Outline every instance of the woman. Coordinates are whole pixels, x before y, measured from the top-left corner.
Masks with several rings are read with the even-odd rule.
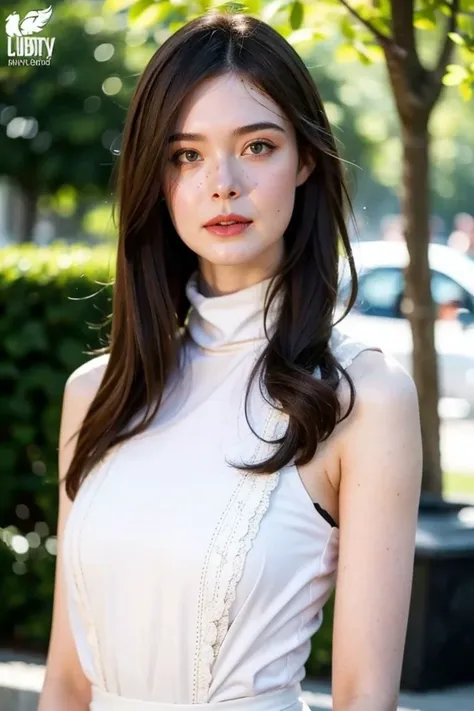
[[[309,708],[298,697],[312,638],[321,623],[323,607],[338,576],[334,629],[333,689],[334,711],[392,711],[396,706],[410,593],[421,464],[417,398],[411,377],[374,345],[349,340],[334,324],[340,246],[352,260],[346,225],[347,202],[341,165],[322,102],[306,68],[291,46],[266,24],[247,16],[212,14],[186,24],[157,51],[141,77],[127,117],[118,173],[119,239],[110,348],[71,374],[65,389],[60,437],[59,553],[50,648],[40,711],[187,711],[203,707],[225,711],[295,711]]]

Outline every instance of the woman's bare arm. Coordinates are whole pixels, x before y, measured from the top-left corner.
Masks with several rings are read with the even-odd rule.
[[[63,533],[71,505],[64,489],[64,484],[59,484],[59,508],[57,532],[57,552],[52,623],[44,683],[37,711],[88,711],[91,698],[90,683],[83,671],[78,658],[68,616],[62,564],[62,541]],[[76,436],[69,443],[67,441],[82,421],[99,384],[103,366],[103,359],[96,358],[76,370],[69,378],[64,391],[59,439],[59,457],[58,468],[61,479],[70,464],[76,444]]]
[[[417,392],[412,379],[393,359],[377,352],[370,351],[359,354],[349,370],[357,390],[357,404],[345,423],[340,452],[341,476],[339,498],[340,520],[340,543],[335,605],[333,661],[333,695],[334,711],[396,711],[398,698],[412,582],[416,527],[421,484],[422,454]]]

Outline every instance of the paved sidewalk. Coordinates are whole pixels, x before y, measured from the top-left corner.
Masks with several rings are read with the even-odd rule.
[[[38,700],[44,677],[44,666],[41,659],[13,654],[5,650],[0,650],[0,711],[37,711]],[[440,691],[420,694],[410,693],[401,693],[399,711],[474,711],[474,685],[467,687],[456,687]],[[329,683],[309,680],[303,682],[303,697],[313,711],[326,711],[332,709]]]

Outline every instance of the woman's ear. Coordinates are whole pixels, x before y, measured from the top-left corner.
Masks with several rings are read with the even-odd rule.
[[[300,161],[299,167],[297,175],[296,186],[298,187],[304,183],[315,168],[315,162],[312,157],[308,157],[305,161],[301,160]]]

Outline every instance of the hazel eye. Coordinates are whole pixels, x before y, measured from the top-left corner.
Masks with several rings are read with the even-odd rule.
[[[264,154],[267,152],[271,152],[275,147],[271,144],[265,141],[260,140],[258,141],[254,141],[253,143],[249,144],[248,148],[253,148],[256,146],[268,148],[268,151],[264,151],[260,150],[257,152],[252,154],[257,156],[260,155]]]
[[[172,161],[176,163],[193,163],[197,161],[195,160],[189,160],[190,155],[194,155],[196,156],[200,155],[195,150],[189,149],[182,149],[174,154]],[[180,160],[181,155],[182,156],[185,155],[188,159],[187,161],[184,161]]]

